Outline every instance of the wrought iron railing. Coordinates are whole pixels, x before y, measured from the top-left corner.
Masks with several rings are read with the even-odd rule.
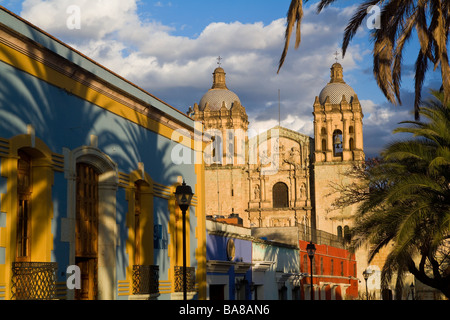
[[[132,290],[133,294],[155,294],[159,293],[159,266],[153,265],[133,265],[133,272],[132,279],[133,283]]]
[[[183,292],[183,266],[175,266],[174,269],[175,280],[174,287],[174,291],[177,292]],[[187,292],[191,292],[195,291],[195,267],[186,267],[186,284]]]
[[[13,262],[12,267],[12,285],[11,289],[12,293],[12,299],[19,300],[50,300],[56,298],[56,277],[57,263],[47,262]]]

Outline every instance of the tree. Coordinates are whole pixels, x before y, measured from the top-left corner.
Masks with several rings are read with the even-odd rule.
[[[403,51],[415,30],[420,44],[420,49],[415,64],[415,101],[414,108],[416,120],[419,116],[419,108],[421,100],[421,89],[430,63],[432,63],[435,70],[440,66],[443,85],[441,89],[444,93],[445,102],[450,102],[450,69],[447,49],[450,24],[450,2],[446,0],[406,0],[402,1],[388,0],[367,0],[362,2],[349,22],[345,30],[342,45],[342,52],[344,57],[350,42],[374,5],[380,7],[380,29],[371,29],[374,42],[373,59],[373,73],[378,85],[388,100],[394,104],[401,104],[400,91]],[[287,23],[285,35],[285,45],[279,63],[278,73],[285,60],[294,26],[296,30],[295,48],[299,47],[301,40],[301,23],[303,16],[303,3],[309,0],[292,0],[287,15]],[[325,8],[338,0],[320,0],[317,9],[319,13]]]
[[[365,166],[353,172],[361,178],[362,184],[340,188],[344,197],[334,204],[339,207],[359,202],[359,208],[354,220],[352,231],[352,245],[354,250],[367,243],[371,245],[369,261],[385,246],[392,245],[382,270],[382,285],[385,289],[391,282],[393,275],[397,275],[396,290],[400,291],[403,285],[402,281],[404,272],[410,272],[421,282],[442,292],[446,297],[450,298],[450,126],[450,103],[444,104],[443,93],[433,92],[435,98],[420,109],[420,115],[428,120],[426,122],[416,121],[402,122],[409,126],[397,128],[394,132],[412,133],[412,138],[392,143],[385,148],[380,159],[368,161]]]

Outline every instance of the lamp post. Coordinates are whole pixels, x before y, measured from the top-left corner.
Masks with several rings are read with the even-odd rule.
[[[311,283],[311,300],[314,300],[313,287],[313,261],[316,249],[315,246],[312,242],[312,241],[307,245],[306,249],[310,260],[310,265],[311,273],[310,271]]]
[[[175,194],[176,200],[182,212],[182,217],[183,239],[183,299],[187,301],[187,293],[186,270],[186,212],[189,208],[191,201],[193,195],[191,187],[184,182],[181,186],[177,186]]]
[[[411,283],[410,287],[412,298],[412,300],[415,300],[414,289],[415,287],[413,283]]]
[[[368,291],[368,287],[367,283],[368,279],[372,273],[372,271],[370,271],[367,269],[363,271],[363,274],[362,272],[365,281],[366,291],[366,300],[369,300]]]

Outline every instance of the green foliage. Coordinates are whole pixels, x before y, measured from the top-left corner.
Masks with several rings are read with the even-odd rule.
[[[398,277],[397,290],[402,289],[401,277],[406,272],[411,272],[422,282],[443,292],[448,298],[450,295],[450,141],[450,104],[444,104],[443,95],[434,91],[435,98],[419,110],[425,121],[411,121],[401,123],[409,125],[395,130],[395,132],[411,133],[412,137],[406,140],[394,142],[386,147],[381,158],[364,168],[364,183],[359,188],[364,191],[361,196],[353,201],[360,203],[359,210],[355,218],[355,225],[352,232],[355,249],[365,243],[371,244],[370,260],[383,247],[392,243],[392,247],[382,271],[382,286],[388,286],[395,273]]]

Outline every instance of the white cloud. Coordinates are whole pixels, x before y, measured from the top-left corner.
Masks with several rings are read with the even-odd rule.
[[[284,43],[285,19],[279,18],[266,25],[260,22],[250,23],[233,22],[229,23],[217,22],[207,25],[195,39],[173,35],[174,29],[156,20],[143,20],[138,13],[139,0],[24,0],[22,16],[26,19],[76,48],[91,58],[183,111],[200,100],[202,95],[211,87],[213,70],[216,66],[216,59],[220,54],[224,59],[222,65],[226,71],[228,88],[236,93],[247,110],[252,128],[269,128],[278,124],[278,111],[277,90],[281,89],[281,124],[289,128],[312,136],[312,107],[315,97],[330,79],[329,69],[334,60],[333,54],[340,46],[345,25],[353,13],[354,7],[343,10],[330,8],[317,15],[313,7],[306,9],[302,30],[302,43],[298,51],[291,47],[280,74],[275,73]],[[348,49],[345,59],[341,62],[344,67],[344,76],[348,84],[358,81],[351,74],[351,70],[358,70],[360,64],[371,52],[353,43]],[[392,118],[392,113],[367,102],[367,110],[378,110],[366,119],[370,126],[381,125]],[[81,16],[81,29],[69,30],[66,25],[67,14],[66,10],[69,5],[79,5]],[[167,6],[171,4],[159,1],[155,5]]]

